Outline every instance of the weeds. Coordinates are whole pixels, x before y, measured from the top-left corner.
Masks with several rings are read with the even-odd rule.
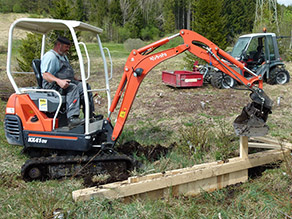
[[[226,123],[224,119],[217,119],[218,125],[204,122],[192,124],[193,123],[186,123],[186,126],[180,130],[180,134],[181,138],[179,147],[182,153],[191,155],[199,162],[204,160],[208,154],[213,153],[216,160],[225,160],[238,154],[237,150],[238,144],[237,146],[238,138],[233,134],[229,134],[233,132],[231,132],[230,128]]]
[[[216,160],[227,160],[228,158],[236,156],[238,154],[236,151],[238,148],[238,144],[237,146],[238,141],[238,137],[236,137],[234,133],[231,131],[231,127],[227,124],[225,119],[221,119],[223,120],[218,120],[218,126],[219,130],[217,134],[216,135],[217,140],[216,143],[216,150],[214,154]],[[236,142],[236,144],[233,143]]]
[[[287,176],[289,181],[292,182],[292,167],[291,169],[292,164],[292,160],[291,153],[290,153],[287,155],[284,150],[285,150],[283,143],[282,139],[281,141],[280,139],[279,144],[281,147],[282,153],[283,151],[283,156],[284,160],[283,161],[284,170],[283,174]],[[292,186],[291,189],[292,191]]]
[[[181,137],[179,148],[180,149],[182,153],[188,154],[194,156],[194,158],[199,160],[203,160],[204,154],[208,152],[210,149],[210,145],[208,141],[208,140],[210,136],[210,126],[207,124],[203,122],[199,123],[195,123],[195,124],[188,123],[186,127],[182,128],[179,132]]]
[[[171,137],[173,133],[173,131],[172,130],[168,130],[158,125],[154,125],[152,121],[150,120],[145,121],[147,122],[142,123],[138,129],[136,127],[132,126],[125,129],[121,135],[118,140],[119,144],[124,144],[124,143],[129,141],[133,141],[133,140],[138,142],[141,144],[149,145],[154,144],[161,144],[167,142]]]

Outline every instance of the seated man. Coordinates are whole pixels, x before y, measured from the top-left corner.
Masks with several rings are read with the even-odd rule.
[[[41,71],[43,78],[43,82],[42,86],[46,89],[53,89],[57,91],[66,96],[66,107],[68,122],[69,127],[73,127],[81,123],[81,120],[79,119],[80,107],[80,102],[83,97],[83,90],[82,83],[76,79],[74,75],[74,71],[70,64],[66,55],[70,48],[71,44],[70,40],[64,37],[58,37],[54,45],[54,48],[46,53],[43,57],[41,61]],[[92,117],[94,110],[94,106],[92,98],[92,93],[89,93],[90,111],[90,117]],[[89,85],[87,89],[90,89]]]

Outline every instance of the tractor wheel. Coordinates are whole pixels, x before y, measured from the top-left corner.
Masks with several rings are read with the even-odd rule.
[[[289,82],[290,78],[289,72],[286,69],[277,67],[275,68],[273,68],[270,72],[270,76],[268,80],[267,78],[267,83],[272,85],[277,84],[284,84]]]
[[[221,72],[216,72],[212,75],[211,82],[212,86],[213,86],[219,89],[226,89],[234,87],[236,85],[236,81],[231,77],[228,75],[226,75]]]

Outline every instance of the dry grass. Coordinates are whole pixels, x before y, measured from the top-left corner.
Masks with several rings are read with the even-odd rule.
[[[8,41],[7,43],[9,31],[10,24],[11,25],[16,19],[28,17],[30,15],[28,14],[22,14],[8,13],[2,14],[4,13],[0,13],[0,45],[8,46],[7,45]],[[20,39],[26,36],[24,34],[24,31],[17,30],[14,35],[15,39]]]

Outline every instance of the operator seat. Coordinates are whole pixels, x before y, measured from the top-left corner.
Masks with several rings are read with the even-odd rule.
[[[40,68],[41,62],[41,60],[39,59],[35,59],[32,61],[32,65],[37,81],[38,87],[39,89],[42,88],[42,82],[43,80]]]
[[[40,98],[48,99],[48,112],[46,112],[47,116],[49,117],[53,117],[59,103],[59,99],[56,99],[55,95],[48,93],[29,93],[30,97],[38,106],[38,102]],[[32,62],[32,67],[34,71],[38,86],[37,89],[43,89],[42,85],[43,79],[42,74],[40,68],[41,64],[41,60],[39,59],[34,59]],[[59,120],[59,127],[67,125],[66,112],[66,97],[65,95],[61,95],[62,99],[61,112],[58,116]]]
[[[260,46],[260,44],[257,48],[257,50],[254,56],[253,57],[254,62],[258,63],[256,64],[261,64],[260,61],[261,63],[261,59],[263,46]]]

